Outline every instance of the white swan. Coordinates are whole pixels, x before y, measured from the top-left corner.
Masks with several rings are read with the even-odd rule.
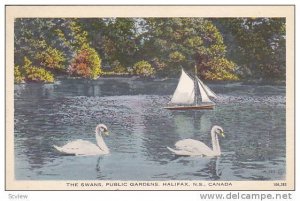
[[[98,124],[95,130],[95,132],[96,140],[97,144],[94,144],[88,141],[82,140],[81,139],[70,142],[65,145],[61,147],[54,145],[54,148],[58,150],[60,152],[64,154],[77,155],[101,155],[108,154],[109,150],[104,141],[102,137],[102,133],[106,135],[108,135],[108,131],[107,127],[103,124]]]
[[[215,156],[219,156],[221,155],[221,151],[218,138],[218,134],[225,138],[223,129],[219,126],[213,126],[211,130],[212,144],[212,149],[211,149],[206,145],[202,142],[196,140],[190,139],[186,139],[176,142],[175,146],[176,148],[174,149],[167,147],[169,150],[177,155],[184,156],[208,156],[210,157]]]

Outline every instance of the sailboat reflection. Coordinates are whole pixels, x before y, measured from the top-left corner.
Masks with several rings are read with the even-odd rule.
[[[212,118],[210,113],[206,113],[198,111],[194,112],[195,111],[189,111],[191,112],[186,112],[182,113],[174,114],[174,118],[175,132],[179,134],[181,139],[186,138],[191,138],[200,133],[207,133],[208,130],[209,132],[212,125],[211,118]]]

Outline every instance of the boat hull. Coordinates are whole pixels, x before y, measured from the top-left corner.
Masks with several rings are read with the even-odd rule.
[[[187,106],[170,106],[164,107],[164,109],[173,110],[209,110],[214,109],[214,106],[216,105],[211,104],[209,105],[203,105]]]

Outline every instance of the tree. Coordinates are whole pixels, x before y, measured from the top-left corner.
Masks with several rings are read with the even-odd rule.
[[[20,83],[24,82],[25,78],[23,74],[21,73],[20,68],[19,66],[14,66],[14,82],[16,83]]]
[[[285,18],[225,18],[223,19],[212,19],[215,25],[220,29],[224,36],[225,42],[230,48],[228,52],[228,56],[239,65],[239,72],[243,78],[262,79],[285,79],[285,37],[286,32],[285,27]]]
[[[56,49],[56,48],[49,47],[43,51],[35,53],[35,60],[36,58],[39,62],[40,60],[40,65],[46,68],[54,70],[62,70],[65,68],[66,60],[64,53]]]
[[[158,73],[167,75],[173,72],[177,73],[182,65],[186,69],[193,69],[196,64],[196,66],[201,77],[205,79],[222,79],[233,80],[238,79],[234,73],[236,66],[234,63],[226,59],[226,46],[224,45],[222,36],[215,26],[210,21],[203,18],[145,18],[147,25],[147,31],[145,34],[145,49],[144,53],[148,55],[148,60],[152,61],[157,68]]]
[[[103,63],[110,66],[115,63],[118,63],[125,67],[132,66],[136,60],[135,56],[137,52],[137,43],[139,42],[137,39],[136,18],[103,18],[99,19],[95,18],[91,18],[89,19],[85,18],[78,20],[83,30],[89,33],[88,35],[88,39],[91,43],[91,46],[97,50],[98,54],[102,55]]]
[[[25,76],[24,76],[26,81],[29,82],[39,82],[50,83],[54,82],[54,75],[50,72],[40,67],[33,66],[31,61],[26,57],[24,57],[23,66],[22,68],[24,72]]]
[[[36,76],[28,76],[27,74],[26,80],[44,81],[45,80],[36,78],[37,74],[44,75],[45,79],[53,80],[52,79],[49,71],[56,74],[59,73],[67,73],[67,66],[69,66],[74,56],[78,50],[84,46],[88,46],[89,44],[87,37],[88,33],[82,29],[77,19],[51,18],[17,18],[15,21],[15,43],[14,47],[15,65],[21,67],[14,70],[22,72],[27,72]],[[31,68],[24,69],[22,58],[26,57],[32,64]],[[91,68],[91,77],[94,77],[99,74],[98,70]],[[97,59],[90,58],[93,61],[97,61]]]
[[[77,53],[72,61],[71,65],[69,67],[68,72],[72,75],[83,76],[81,77],[95,79],[101,74],[101,60],[95,49],[92,48],[88,46],[84,45]]]
[[[151,64],[146,61],[142,60],[143,61],[140,61],[134,64],[133,69],[133,74],[142,76],[143,77],[150,77],[154,75],[155,74],[155,70],[154,69],[151,65]]]
[[[138,41],[137,38],[137,30],[135,26],[136,20],[135,18],[111,18],[107,24],[107,31],[105,33],[104,49],[106,54],[109,55],[109,62],[119,61],[122,65],[127,67],[133,65],[136,60],[137,46]]]

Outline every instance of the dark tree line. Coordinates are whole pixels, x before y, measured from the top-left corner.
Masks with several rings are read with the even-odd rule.
[[[33,81],[42,82],[52,82],[57,75],[66,75],[94,79],[104,75],[129,75],[169,77],[178,76],[181,67],[191,71],[196,66],[201,79],[216,80],[258,79],[285,80],[285,18],[215,18],[211,19],[205,18],[17,18],[15,22],[14,48],[15,70],[15,82]]]

